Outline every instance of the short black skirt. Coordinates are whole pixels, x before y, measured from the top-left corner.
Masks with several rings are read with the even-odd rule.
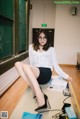
[[[37,79],[38,83],[41,84],[45,84],[49,82],[51,78],[52,72],[50,68],[38,67],[40,71],[40,74],[38,78]]]

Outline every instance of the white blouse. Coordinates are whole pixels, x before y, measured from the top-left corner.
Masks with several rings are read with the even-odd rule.
[[[33,48],[32,44],[30,45],[29,46],[29,60],[31,65],[38,67],[42,67],[51,68],[52,71],[53,69],[54,67],[54,69],[58,75],[62,76],[64,79],[67,79],[68,75],[61,69],[57,62],[54,48],[52,47],[51,47],[46,51],[40,51],[42,52],[38,51],[35,51]]]

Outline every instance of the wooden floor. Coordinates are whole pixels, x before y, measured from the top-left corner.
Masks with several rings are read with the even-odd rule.
[[[8,116],[10,117],[11,114],[15,108],[20,99],[27,87],[28,86],[26,82],[20,78],[5,92],[7,93],[3,93],[5,94],[1,97],[0,102],[0,111],[8,111]],[[62,69],[67,73],[73,78],[72,84],[76,97],[78,101],[79,107],[80,105],[80,71],[77,70],[75,66],[61,65]],[[53,73],[54,75],[54,72]]]

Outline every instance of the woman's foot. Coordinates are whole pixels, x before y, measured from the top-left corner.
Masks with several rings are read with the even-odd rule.
[[[48,108],[48,104],[50,109],[51,108],[49,102],[48,103],[48,99],[47,95],[44,94],[44,96],[45,104],[41,106],[40,106],[34,110],[37,111],[42,111]]]

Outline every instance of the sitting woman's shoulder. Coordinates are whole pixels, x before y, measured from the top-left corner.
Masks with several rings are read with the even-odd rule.
[[[33,48],[33,44],[31,44],[30,43],[29,48]]]
[[[34,44],[29,44],[29,47],[32,47],[33,45]]]
[[[55,53],[55,51],[54,47],[50,47],[49,50],[51,53]]]
[[[53,48],[52,46],[48,49],[53,50],[54,50],[54,46]]]

